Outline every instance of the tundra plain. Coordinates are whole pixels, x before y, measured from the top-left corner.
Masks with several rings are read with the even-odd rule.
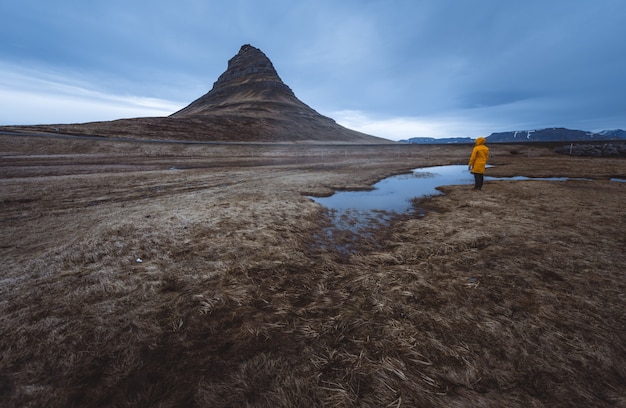
[[[568,181],[487,181],[482,192],[472,191],[470,186],[444,186],[441,195],[415,200],[416,213],[399,216],[388,226],[371,230],[351,253],[336,250],[337,242],[325,242],[323,231],[330,221],[327,211],[307,197],[351,189],[366,189],[381,178],[426,166],[466,163],[472,146],[236,144],[199,144],[131,142],[0,135],[0,405],[4,407],[539,407],[626,407],[626,184],[610,178],[626,179],[625,158],[582,158],[555,154],[548,145],[492,145],[489,175],[588,178]]]

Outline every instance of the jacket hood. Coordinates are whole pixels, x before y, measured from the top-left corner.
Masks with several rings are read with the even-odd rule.
[[[486,142],[486,138],[484,137],[478,137],[475,142],[476,147],[477,146],[480,145],[484,145]]]

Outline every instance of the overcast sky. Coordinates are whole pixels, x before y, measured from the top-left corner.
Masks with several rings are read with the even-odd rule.
[[[244,43],[260,48],[273,63],[280,77],[305,104],[347,127],[394,140],[415,137],[478,137],[501,131],[562,127],[592,131],[626,127],[626,0],[262,0],[117,0],[95,1],[69,0],[3,0],[0,5],[0,125],[71,123],[146,116],[168,116],[207,92]]]

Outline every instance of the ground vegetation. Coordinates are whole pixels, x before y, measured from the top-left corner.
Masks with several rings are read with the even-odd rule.
[[[153,143],[38,137],[0,136],[0,404],[4,407],[239,407],[316,406],[349,407],[574,406],[597,407],[626,406],[626,287],[625,182],[625,159],[563,156],[543,146],[491,145],[489,176],[568,177],[588,179],[564,181],[487,181],[480,192],[463,185],[441,187],[442,195],[414,200],[415,212],[396,217],[391,224],[373,230],[348,253],[337,250],[341,243],[328,241],[322,231],[332,222],[327,211],[308,197],[348,189],[365,188],[384,177],[431,165],[466,164],[472,146],[253,145]]]

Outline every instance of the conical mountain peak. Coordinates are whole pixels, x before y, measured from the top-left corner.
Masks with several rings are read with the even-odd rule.
[[[212,90],[180,111],[175,113],[171,117],[185,117],[218,113],[226,111],[249,112],[260,109],[260,104],[269,104],[273,105],[277,103],[297,106],[299,108],[310,108],[297,99],[292,90],[281,80],[269,58],[261,50],[247,44],[242,46],[238,54],[229,60],[227,70],[219,76],[218,80],[214,84]]]
[[[269,58],[259,49],[247,44],[242,46],[238,53],[229,60],[226,71],[220,75],[210,91],[170,117],[180,122],[200,124],[211,132],[213,138],[243,141],[274,141],[373,143],[388,143],[389,141],[344,128],[331,119],[318,113],[297,98],[294,93],[280,78]]]

